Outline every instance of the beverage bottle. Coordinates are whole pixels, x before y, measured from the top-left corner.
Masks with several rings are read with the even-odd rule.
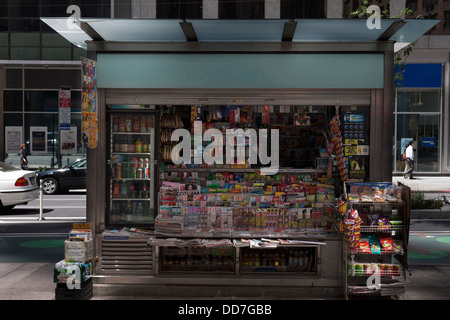
[[[130,184],[128,191],[128,197],[130,198],[134,198],[135,194],[135,188],[134,184]]]
[[[137,206],[137,222],[142,223],[144,219],[143,214],[143,207],[142,202],[139,202]]]
[[[125,131],[128,132],[132,132],[132,121],[131,119],[127,117],[125,120]]]
[[[153,116],[148,116],[147,119],[147,132],[151,132],[151,130],[153,127]]]
[[[133,217],[133,209],[130,201],[127,202],[126,216],[126,220],[127,222],[131,222]]]
[[[121,152],[127,153],[128,151],[127,139],[126,138],[122,138],[121,141]]]
[[[138,153],[142,153],[142,142],[140,138],[138,138],[135,143],[135,152]]]
[[[144,141],[142,145],[142,152],[145,153],[149,153],[148,139],[146,138],[144,138]]]
[[[126,208],[127,208],[125,203],[123,201],[120,207],[119,221],[124,222],[126,221],[126,216],[125,211],[126,213]]]
[[[121,190],[120,193],[120,197],[122,198],[126,198],[128,194],[127,183],[125,180],[124,182],[122,182],[120,190]]]
[[[119,130],[119,117],[117,116],[113,116],[113,132],[118,132]]]
[[[147,131],[146,124],[146,119],[143,117],[141,117],[140,120],[140,131],[141,133],[145,133]]]
[[[140,132],[140,124],[139,117],[135,116],[134,118],[133,116],[132,125],[132,131],[135,132]]]
[[[118,132],[125,132],[125,118],[124,116],[120,116],[119,121]]]
[[[119,179],[122,178],[122,164],[120,163],[118,163],[115,169],[115,177]]]
[[[120,152],[121,150],[121,141],[119,137],[120,136],[115,135],[114,142],[114,152]]]
[[[128,152],[130,153],[134,153],[135,151],[135,143],[133,141],[132,137],[129,137],[128,140]]]
[[[113,186],[113,198],[119,198],[120,196],[121,189],[120,182],[118,181],[116,181]]]

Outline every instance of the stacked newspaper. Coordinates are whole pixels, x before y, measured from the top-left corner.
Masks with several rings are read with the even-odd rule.
[[[158,215],[155,220],[155,234],[164,235],[169,235],[182,234],[183,230],[184,222],[184,217],[182,216],[177,216],[167,217],[159,215]]]

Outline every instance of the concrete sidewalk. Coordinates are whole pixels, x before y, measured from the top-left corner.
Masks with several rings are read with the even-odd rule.
[[[53,271],[54,265],[57,261],[52,262],[0,263],[0,300],[54,300],[55,296],[55,283],[53,283]],[[450,300],[450,266],[445,265],[435,266],[424,266],[410,265],[411,276],[407,275],[407,289],[405,295],[400,299],[411,300]],[[400,177],[394,177],[393,182],[400,182],[410,187],[413,192],[423,192],[448,194],[450,199],[450,177],[417,176],[417,179],[411,180]],[[102,297],[94,296],[94,300],[103,300],[119,298],[121,297]],[[450,218],[450,206],[443,207],[442,214],[447,212]],[[418,218],[417,212],[412,212],[412,219]],[[146,299],[146,297],[130,297],[139,300]]]
[[[411,191],[415,192],[434,193],[441,193],[450,197],[450,176],[424,176],[416,175],[413,180],[403,178],[403,176],[395,176],[392,178],[392,182],[395,183],[399,182],[411,188]]]

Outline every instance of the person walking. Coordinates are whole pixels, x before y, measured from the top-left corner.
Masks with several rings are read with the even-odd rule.
[[[27,156],[25,148],[25,144],[21,144],[20,147],[19,156],[20,154],[20,163],[22,170],[26,170],[28,169],[28,165]]]
[[[414,162],[414,149],[413,151],[414,142],[415,141],[411,140],[406,148],[405,153],[407,164],[409,165],[409,169],[405,172],[404,173],[404,178],[406,179],[408,174],[410,179],[415,179],[413,178]]]

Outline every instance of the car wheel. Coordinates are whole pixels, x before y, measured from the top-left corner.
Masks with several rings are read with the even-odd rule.
[[[43,190],[45,194],[49,195],[57,193],[58,189],[58,182],[56,179],[52,178],[44,178],[43,183]]]

